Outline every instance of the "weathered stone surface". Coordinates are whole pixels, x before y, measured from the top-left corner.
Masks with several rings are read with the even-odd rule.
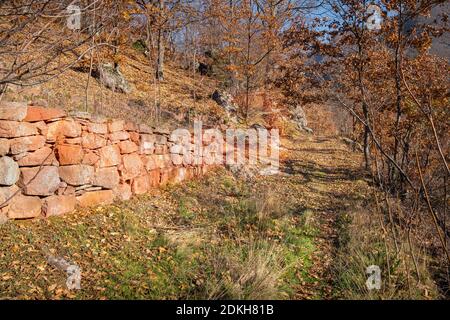
[[[73,120],[63,120],[57,121],[52,123],[48,125],[47,138],[48,141],[56,141],[59,137],[63,137],[74,138],[81,136],[81,124]]]
[[[63,166],[59,167],[59,172],[61,179],[70,185],[75,186],[79,186],[88,184],[92,184],[94,177],[94,167],[87,165],[70,165],[68,166]]]
[[[229,114],[235,113],[238,109],[238,107],[234,104],[232,96],[228,92],[222,91],[216,89],[213,93],[212,95],[212,99],[220,106]]]
[[[86,120],[90,120],[92,118],[92,114],[91,114],[88,112],[77,110],[73,111],[70,111],[69,114],[72,117],[78,119]]]
[[[142,160],[147,171],[153,170],[159,168],[158,163],[158,162],[155,155],[148,155],[146,156],[142,156]]]
[[[24,117],[24,121],[33,122],[49,120],[57,119],[65,117],[66,115],[65,111],[60,109],[52,108],[47,108],[35,106],[29,106],[27,110],[27,113],[25,119]]]
[[[11,158],[9,157],[5,156],[0,158],[0,185],[4,185],[9,186],[15,184],[18,180],[20,176],[20,172],[18,164]]]
[[[172,154],[184,154],[185,150],[186,149],[182,148],[184,147],[178,144],[175,144],[170,147],[169,152]]]
[[[137,152],[139,148],[138,147],[134,142],[126,140],[127,141],[122,141],[119,143],[119,147],[122,154],[128,154],[130,153]]]
[[[99,156],[95,153],[91,151],[89,151],[85,153],[82,161],[82,164],[91,165],[95,165],[99,160]]]
[[[52,195],[58,189],[60,182],[58,170],[58,167],[52,166],[44,166],[40,167],[21,168],[21,174],[20,185],[22,188],[24,194],[29,195],[45,196]]]
[[[152,134],[141,134],[140,137],[141,137],[141,141],[144,142],[144,141],[147,142],[156,143],[156,136]]]
[[[132,190],[133,194],[143,194],[149,191],[150,189],[150,183],[148,175],[143,175],[133,179],[132,186]]]
[[[59,165],[58,161],[56,159],[55,155],[53,151],[50,147],[43,147],[33,152],[29,153],[28,154],[17,161],[19,165],[19,166],[24,167],[30,166],[51,165]]]
[[[168,136],[170,134],[170,130],[166,128],[160,127],[156,128],[153,128],[153,133],[158,134],[164,135]]]
[[[172,162],[174,165],[178,166],[183,164],[183,155],[179,154],[171,154],[171,158]]]
[[[30,136],[26,137],[16,138],[11,140],[10,151],[13,154],[18,154],[29,151],[34,151],[43,147],[44,147],[45,143],[46,140],[44,136]]]
[[[139,133],[135,132],[129,132],[130,136],[130,140],[135,143],[138,144],[140,143],[140,137]]]
[[[129,83],[120,71],[118,66],[114,67],[110,62],[105,64],[100,64],[98,68],[99,72],[99,79],[101,83],[115,92],[116,91],[126,93],[130,93],[131,89]]]
[[[118,132],[114,132],[108,135],[109,139],[113,142],[123,140],[128,140],[130,137],[129,133],[125,131],[116,131]]]
[[[121,163],[121,156],[119,147],[116,145],[111,145],[103,147],[99,150],[100,161],[99,159],[99,166],[102,167],[106,167],[113,166],[117,165]]]
[[[127,180],[136,177],[142,173],[144,168],[143,163],[140,156],[137,154],[128,154],[123,156],[123,165],[120,167],[122,179]]]
[[[81,146],[77,145],[65,144],[67,145],[58,145],[55,150],[57,155],[57,158],[61,166],[62,165],[66,165],[79,164],[82,162],[84,154],[83,150]]]
[[[7,138],[21,137],[28,136],[37,135],[38,133],[37,127],[34,124],[25,122],[9,121],[0,121],[0,137]]]
[[[162,144],[162,145],[167,143],[167,137],[163,135],[154,135],[155,139],[155,143],[158,144]]]
[[[84,148],[93,149],[97,149],[106,146],[107,142],[106,139],[96,134],[90,133],[83,133],[82,140],[82,145]]]
[[[172,164],[172,162],[170,154],[166,154],[162,155],[156,155],[156,157],[159,169],[160,168],[166,168],[171,166]]]
[[[38,130],[39,134],[45,136],[47,136],[48,128],[47,124],[43,121],[38,121],[40,122],[35,122],[34,124]]]
[[[82,207],[87,207],[99,205],[104,205],[113,203],[114,199],[114,192],[111,190],[102,190],[98,191],[95,191],[87,192],[80,196],[76,197],[78,205]]]
[[[100,168],[96,170],[94,179],[93,184],[96,186],[100,186],[107,189],[113,189],[117,187],[120,181],[120,177],[118,171],[116,167],[109,167],[105,168]]]
[[[76,191],[75,187],[71,186],[67,186],[63,192],[63,195],[75,195]]]
[[[0,139],[0,156],[3,156],[9,153],[10,147],[10,140],[8,139]]]
[[[169,151],[167,145],[162,145],[159,144],[155,145],[155,148],[154,153],[158,155],[160,155],[167,154]]]
[[[148,175],[149,183],[151,187],[156,187],[160,185],[160,171],[159,169],[155,169],[150,171],[149,171]]]
[[[124,130],[129,131],[137,131],[138,129],[138,125],[135,124],[135,123],[128,121],[126,122],[125,122],[124,126]]]
[[[160,184],[163,185],[164,185],[170,182],[171,180],[172,174],[173,174],[171,169],[165,168],[167,169],[162,169],[160,172]]]
[[[115,195],[116,198],[123,201],[129,200],[132,196],[132,192],[131,187],[128,183],[122,183],[124,184],[119,184],[113,191]]]
[[[11,204],[12,198],[13,196],[18,193],[19,189],[20,188],[16,185],[11,185],[13,186],[4,187],[0,187],[0,204],[4,204],[7,200],[8,202],[5,204],[9,206],[10,202]]]
[[[186,168],[182,167],[177,167],[179,168],[174,168],[175,173],[174,174],[173,180],[175,183],[179,183],[183,181],[187,178],[187,172]]]
[[[125,122],[122,120],[114,120],[108,123],[108,129],[110,133],[116,132],[118,131],[122,131],[124,130],[124,126]]]
[[[140,148],[140,150],[139,150],[141,154],[153,154],[155,150],[155,136],[153,135],[144,134],[146,135],[141,135]]]
[[[76,137],[78,138],[70,138],[64,139],[64,143],[69,144],[76,144],[81,145],[82,143],[82,138],[80,137]]]
[[[108,132],[108,128],[107,124],[103,123],[88,123],[87,127],[89,132],[99,134],[107,134]]]
[[[140,124],[139,127],[138,131],[141,133],[150,134],[154,133],[153,132],[152,128],[149,126],[144,124]]]
[[[30,196],[26,196],[21,194],[17,194],[11,201],[11,204],[9,205],[8,214],[9,219],[18,219],[33,218],[38,217],[41,213],[41,209],[42,205],[41,201],[39,197]]]
[[[75,210],[76,201],[76,197],[73,195],[54,195],[43,199],[43,203],[42,210],[46,217],[53,216],[57,216],[69,213]]]
[[[8,120],[21,121],[26,117],[27,111],[27,106],[25,103],[15,102],[0,102],[0,120]]]

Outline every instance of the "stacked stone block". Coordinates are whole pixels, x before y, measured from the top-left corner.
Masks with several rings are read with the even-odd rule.
[[[169,132],[121,120],[112,120],[82,112],[70,114],[58,109],[3,102],[0,106],[0,215],[12,219],[44,217],[69,213],[78,206],[82,207],[109,204],[116,200],[128,200],[133,194],[143,194],[158,186],[171,182],[178,182],[204,173],[207,168],[203,166],[193,166],[174,162],[170,153],[173,143],[169,141]]]

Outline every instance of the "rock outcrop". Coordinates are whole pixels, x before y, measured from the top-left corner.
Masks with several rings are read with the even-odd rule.
[[[303,109],[300,105],[297,105],[292,112],[292,118],[293,120],[296,124],[299,129],[305,131],[309,133],[313,133],[312,129],[308,127],[308,123],[306,115]]]
[[[225,91],[215,90],[212,95],[211,98],[229,114],[237,112],[237,106],[233,103],[233,99],[231,95]]]
[[[118,68],[114,68],[111,64],[103,64],[99,66],[99,79],[101,83],[111,90],[126,93],[130,93],[131,89],[128,82]]]

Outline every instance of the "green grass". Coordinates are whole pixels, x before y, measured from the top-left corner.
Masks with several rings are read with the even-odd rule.
[[[314,249],[314,230],[303,219],[276,205],[277,201],[269,199],[279,196],[273,190],[269,194],[254,190],[255,186],[236,179],[223,171],[203,182],[193,181],[177,186],[168,186],[166,191],[156,196],[146,195],[131,201],[44,220],[10,222],[0,227],[1,243],[0,276],[8,280],[0,282],[1,297],[104,299],[156,299],[253,298],[291,298],[302,281],[308,280],[308,269],[311,265],[310,256]],[[69,292],[65,287],[66,274],[47,264],[45,253],[47,250],[76,264],[82,269],[82,290]],[[36,278],[23,276],[26,274],[37,274]]]

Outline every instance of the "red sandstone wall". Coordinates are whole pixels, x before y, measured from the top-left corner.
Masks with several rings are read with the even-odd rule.
[[[0,103],[0,214],[9,219],[31,218],[65,214],[74,210],[76,206],[85,207],[111,203],[116,199],[127,200],[134,194],[142,194],[157,186],[170,182],[178,182],[205,172],[206,166],[175,165],[172,163],[169,151],[173,143],[169,141],[169,132],[120,120],[112,120],[84,113],[67,115],[63,110],[31,106],[15,103]]]

